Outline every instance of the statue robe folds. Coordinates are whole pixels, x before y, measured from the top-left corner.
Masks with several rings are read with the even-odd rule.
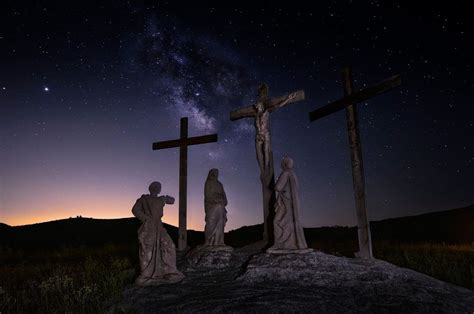
[[[142,224],[138,231],[139,245],[139,258],[141,275],[137,278],[136,283],[140,285],[148,285],[177,282],[185,277],[176,267],[176,253],[174,244],[163,225],[161,219],[163,215],[163,208],[165,204],[174,204],[174,198],[167,196],[160,196],[142,195],[136,202],[132,210],[133,215],[139,219]]]
[[[224,246],[224,229],[227,219],[227,212],[225,208],[227,204],[227,198],[222,183],[218,181],[218,169],[210,169],[205,185],[205,195],[204,199],[205,207],[205,244],[209,246]]]
[[[274,223],[274,245],[268,250],[271,252],[281,250],[303,250],[307,249],[307,245],[302,227],[299,220],[299,206],[298,185],[298,181],[293,169],[293,160],[287,157],[282,160],[282,171],[275,185],[275,189],[277,193]]]

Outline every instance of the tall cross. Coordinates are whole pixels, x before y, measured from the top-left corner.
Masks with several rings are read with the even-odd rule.
[[[271,245],[273,241],[273,224],[275,200],[273,155],[271,145],[269,113],[288,104],[303,100],[305,99],[304,91],[300,90],[280,97],[270,99],[268,96],[268,86],[264,83],[258,88],[258,98],[255,104],[230,112],[230,120],[233,121],[244,118],[254,118],[256,130],[256,152],[260,170],[260,177],[262,185],[264,224],[264,240],[267,245]]]
[[[344,97],[309,113],[310,121],[314,121],[345,108],[350,148],[353,180],[358,226],[359,251],[356,256],[364,258],[373,258],[370,228],[365,201],[365,181],[363,167],[362,154],[359,130],[356,104],[360,102],[365,101],[377,95],[388,91],[401,84],[401,79],[399,75],[395,75],[375,85],[356,92],[353,91],[353,83],[351,69],[347,67],[342,70],[343,77]]]
[[[172,140],[153,143],[152,150],[157,150],[169,148],[180,147],[179,180],[179,227],[178,250],[182,251],[187,248],[187,174],[188,146],[208,143],[217,142],[218,138],[217,134],[213,134],[195,137],[188,137],[188,117],[182,117],[180,123],[180,138],[176,140]]]

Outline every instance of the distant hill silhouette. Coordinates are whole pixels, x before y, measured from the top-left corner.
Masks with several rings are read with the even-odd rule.
[[[0,222],[0,230],[5,230],[10,228],[12,227],[8,225]]]
[[[423,242],[470,243],[474,242],[474,205],[462,208],[428,213],[419,215],[388,219],[371,222],[371,232],[373,240],[400,242],[408,243],[413,242]],[[333,227],[305,228],[305,235],[309,243],[312,242],[331,242],[335,243],[339,242],[350,241],[356,245],[357,241],[357,227],[349,227],[335,226]],[[263,224],[252,226],[245,226],[227,233],[227,239],[238,246],[254,242],[258,240],[263,232]]]
[[[96,219],[79,217],[22,226],[13,227],[0,223],[0,245],[4,247],[32,249],[37,248],[52,248],[65,246],[100,245],[107,243],[115,243],[137,245],[137,232],[140,222],[134,218],[110,219]],[[474,205],[463,208],[457,209],[371,222],[372,237],[375,241],[420,242],[474,243]],[[309,244],[322,243],[336,246],[340,243],[349,242],[356,246],[357,240],[357,227],[322,227],[320,228],[305,228],[305,234]],[[244,226],[226,233],[226,243],[238,247],[262,240],[263,224],[251,226]],[[188,245],[193,246],[204,242],[204,233],[197,231],[188,231]],[[168,232],[176,243],[179,230],[175,227],[164,223]]]

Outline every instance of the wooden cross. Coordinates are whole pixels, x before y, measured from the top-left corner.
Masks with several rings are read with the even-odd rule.
[[[255,104],[230,112],[230,120],[233,121],[244,118],[254,118],[256,130],[256,148],[257,158],[260,168],[260,177],[262,185],[264,224],[264,240],[267,245],[273,244],[273,224],[275,200],[273,155],[271,145],[269,113],[288,104],[304,100],[305,97],[303,89],[280,97],[268,99],[268,86],[263,83],[258,90],[258,98]]]
[[[179,182],[179,227],[178,250],[182,251],[187,248],[187,174],[188,146],[208,143],[217,142],[218,138],[217,134],[213,134],[195,137],[188,137],[188,117],[182,117],[180,123],[180,138],[176,140],[172,140],[153,143],[152,150],[157,150],[169,148],[180,147]]]
[[[314,121],[335,112],[345,108],[351,155],[353,182],[357,215],[358,227],[359,252],[355,253],[357,257],[368,258],[373,258],[370,229],[365,202],[365,181],[363,167],[362,155],[356,104],[366,100],[400,85],[402,80],[399,75],[393,76],[375,85],[356,92],[353,91],[353,83],[351,69],[347,67],[343,69],[343,84],[345,97],[309,113],[310,121]]]

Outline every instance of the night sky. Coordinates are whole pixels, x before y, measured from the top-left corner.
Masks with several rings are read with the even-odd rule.
[[[16,225],[78,216],[101,218],[130,217],[132,205],[154,179],[163,182],[163,193],[178,197],[178,149],[151,151],[152,142],[178,138],[180,117],[189,116],[190,137],[218,132],[220,142],[189,147],[188,194],[188,228],[202,230],[204,224],[203,189],[208,170],[217,167],[229,198],[227,230],[262,222],[261,190],[254,145],[255,131],[252,120],[229,121],[229,111],[252,104],[260,81],[268,82],[272,97],[299,89],[305,89],[306,99],[271,113],[272,136],[276,175],[280,173],[280,160],[287,155],[293,157],[300,184],[302,224],[306,227],[329,225],[356,225],[356,220],[345,113],[341,111],[313,123],[309,123],[308,112],[342,97],[341,70],[344,65],[352,65],[356,88],[362,88],[395,74],[402,75],[402,86],[358,105],[366,182],[367,206],[370,220],[410,215],[465,206],[474,203],[474,65],[473,22],[466,1],[451,1],[435,4],[382,1],[313,1],[317,7],[302,10],[277,8],[229,9],[181,6],[175,8],[163,3],[146,5],[142,2],[68,2],[62,5],[6,1],[0,15],[0,222]],[[176,225],[178,208],[177,204],[165,208],[164,221]]]

